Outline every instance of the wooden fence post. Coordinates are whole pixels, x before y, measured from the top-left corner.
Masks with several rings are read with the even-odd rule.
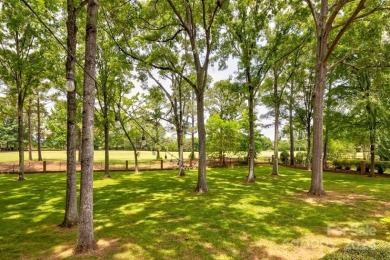
[[[43,172],[46,172],[47,168],[46,165],[47,167],[46,162],[47,161],[43,161]]]
[[[128,171],[128,160],[126,160],[125,170]]]
[[[161,170],[163,170],[163,162],[162,158],[160,162],[161,164]]]

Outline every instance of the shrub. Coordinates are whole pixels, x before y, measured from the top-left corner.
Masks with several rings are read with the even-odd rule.
[[[288,163],[289,159],[289,152],[288,152],[284,150],[284,152],[283,150],[280,154],[280,159],[282,163]]]
[[[296,161],[298,165],[304,165],[306,161],[307,157],[307,153],[303,152],[298,152],[295,156]]]

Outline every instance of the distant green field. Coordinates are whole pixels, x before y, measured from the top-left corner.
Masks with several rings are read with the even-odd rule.
[[[133,151],[111,150],[110,153],[110,162],[122,162],[127,160],[134,161],[134,155]],[[48,161],[66,161],[66,151],[42,151],[43,160]],[[11,152],[0,152],[0,162],[18,162],[18,151],[13,151]],[[151,151],[140,151],[139,161],[147,161],[151,160],[156,159],[156,155]],[[164,160],[166,154],[168,160],[178,158],[178,152],[161,152],[160,155]],[[97,162],[104,162],[104,151],[100,150],[96,150],[94,156],[95,156],[94,161]],[[264,157],[269,158],[273,155],[273,151],[263,151],[257,156],[262,158]],[[38,157],[37,151],[33,151],[32,156],[34,161],[36,161]],[[184,158],[187,159],[189,158],[190,152],[184,152]],[[28,160],[28,152],[25,152],[25,160]],[[194,155],[198,158],[198,152]]]
[[[111,150],[110,153],[110,162],[122,162],[127,160],[134,161],[134,155],[133,151]],[[43,160],[48,161],[66,161],[66,151],[42,151]],[[0,152],[0,162],[18,162],[18,152],[12,151],[14,152]],[[140,151],[139,161],[147,161],[151,160],[156,159],[156,155],[151,151]],[[99,150],[94,152],[94,162],[104,162],[104,151]],[[168,159],[174,159],[178,158],[178,152],[170,152],[166,154]],[[37,151],[33,151],[32,158],[33,156],[33,161],[36,161],[38,157]],[[184,155],[185,159],[189,158],[190,153],[185,151]],[[165,152],[161,152],[160,156],[165,159]],[[28,152],[25,152],[25,160],[28,160]],[[198,156],[196,152],[196,157]]]

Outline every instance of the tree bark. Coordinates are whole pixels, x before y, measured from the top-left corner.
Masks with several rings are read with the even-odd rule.
[[[274,152],[273,165],[273,169],[271,175],[275,176],[279,175],[278,162],[278,151],[279,131],[279,122],[280,106],[280,102],[278,94],[278,75],[277,70],[278,69],[274,68],[274,89],[273,93],[274,97],[274,104],[275,108],[274,115],[275,120],[274,125]]]
[[[248,88],[249,92],[248,106],[249,118],[249,139],[248,160],[248,165],[249,171],[247,179],[247,183],[251,183],[255,182],[254,165],[255,151],[254,146],[255,148],[254,135],[254,90],[253,85],[252,87],[250,82]]]
[[[67,170],[66,193],[66,200],[64,220],[60,226],[66,228],[70,228],[77,225],[79,220],[77,205],[76,159],[76,150],[77,145],[76,141],[77,137],[76,122],[76,113],[77,109],[76,96],[76,88],[75,91],[67,92],[67,159]],[[67,10],[68,14],[67,21],[67,46],[68,52],[67,56],[66,69],[67,80],[71,80],[75,83],[75,63],[77,40],[77,35],[76,16],[74,2],[73,0],[67,0]]]
[[[32,114],[31,109],[31,99],[29,99],[29,103],[27,111],[27,117],[28,123],[27,121],[28,129],[28,147],[29,153],[28,151],[29,160],[32,160],[32,133],[31,118]]]
[[[93,132],[94,128],[94,102],[95,98],[96,50],[97,23],[98,9],[98,2],[95,0],[88,0],[87,11],[86,34],[85,63],[83,102],[82,139],[81,179],[80,188],[80,220],[77,245],[76,245],[75,253],[84,253],[92,251],[96,249],[97,245],[94,238],[93,225],[93,174],[94,152],[94,136]]]
[[[103,96],[104,102],[103,100],[104,105],[103,110],[104,130],[104,147],[105,161],[104,174],[103,178],[111,178],[109,168],[109,130],[108,111],[108,106],[107,87],[105,84],[103,87]]]
[[[293,104],[294,100],[293,93],[293,85],[294,87],[293,81],[291,81],[290,88],[289,108],[289,130],[290,148],[290,165],[293,166],[295,165],[295,154],[294,156],[295,148],[294,130],[293,119]]]
[[[323,118],[324,96],[324,92],[327,70],[326,66],[327,44],[326,39],[327,39],[325,27],[326,23],[326,16],[327,8],[323,9],[321,15],[321,19],[319,32],[317,36],[317,50],[316,78],[314,94],[313,134],[313,156],[311,186],[308,194],[318,196],[326,195],[323,186],[323,159],[322,155],[323,149]]]
[[[18,140],[19,158],[18,181],[22,181],[25,180],[24,173],[25,170],[24,165],[24,130],[23,109],[23,105],[24,101],[22,88],[21,83],[17,83],[18,85],[18,101],[17,105],[18,111]]]
[[[178,129],[177,133],[178,137],[177,141],[178,143],[179,159],[178,176],[185,176],[184,163],[184,155],[183,150],[184,152],[183,145],[183,140],[184,136],[183,131],[182,129]]]
[[[41,113],[40,109],[41,107],[40,102],[39,93],[38,91],[37,104],[37,143],[38,157],[38,161],[43,161],[42,156],[41,142],[42,138],[41,133]]]
[[[274,133],[274,152],[273,169],[271,175],[275,176],[279,175],[278,162],[278,150],[279,132],[279,102],[275,102],[277,103],[275,106],[275,119],[274,128],[275,126]]]
[[[198,193],[203,193],[209,191],[206,180],[206,135],[204,117],[204,89],[199,87],[197,88],[201,88],[196,91],[197,105],[197,115],[198,127],[199,149],[199,158],[198,175],[198,179],[197,186],[195,190]],[[198,86],[202,86],[204,84],[199,82],[200,80],[198,79]]]

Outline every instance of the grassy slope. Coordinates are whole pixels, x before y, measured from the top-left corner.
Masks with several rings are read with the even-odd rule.
[[[389,241],[389,227],[384,215],[390,208],[383,205],[388,199],[388,191],[390,187],[390,178],[371,178],[355,175],[325,174],[325,188],[331,192],[327,200],[319,200],[307,199],[302,192],[308,189],[310,182],[309,173],[281,168],[282,177],[274,178],[269,177],[270,170],[268,166],[257,167],[257,182],[251,186],[245,183],[246,168],[208,170],[208,184],[212,192],[198,196],[193,192],[196,182],[196,171],[189,171],[186,177],[178,178],[175,171],[155,172],[147,172],[137,175],[125,173],[113,173],[113,178],[108,180],[95,180],[95,196],[94,200],[95,234],[101,250],[88,258],[159,259],[253,259],[254,257],[280,259],[305,259],[316,258],[344,246],[350,240],[375,239],[381,241]],[[77,235],[77,229],[62,230],[55,226],[63,220],[65,174],[36,174],[27,176],[28,180],[24,182],[16,182],[14,175],[0,175],[0,259],[34,258],[51,258],[72,257],[72,251]],[[348,227],[354,225],[374,227],[376,232],[367,236],[354,237],[350,231],[341,237],[326,236],[329,224],[339,227]],[[343,196],[337,200],[332,199],[332,192]],[[357,199],[342,200],[353,194]]]

